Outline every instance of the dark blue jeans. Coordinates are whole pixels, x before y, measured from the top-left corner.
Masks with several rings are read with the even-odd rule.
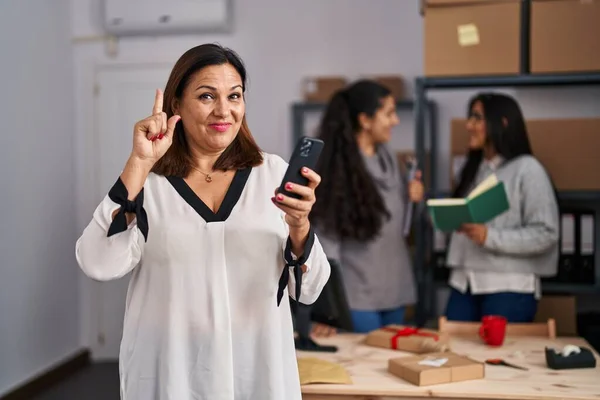
[[[405,307],[401,307],[396,309],[376,311],[367,311],[351,310],[351,314],[355,332],[362,333],[367,333],[385,326],[394,324],[398,325],[402,325],[404,322]]]
[[[508,322],[517,323],[525,323],[532,322],[537,311],[537,301],[534,294],[515,293],[507,292],[490,294],[472,295],[469,290],[464,294],[451,287],[451,292],[446,311],[446,316],[448,320],[462,321],[481,321],[482,317],[486,315],[500,315],[506,317]]]

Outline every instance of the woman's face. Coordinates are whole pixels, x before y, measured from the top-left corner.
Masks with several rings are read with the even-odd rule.
[[[240,128],[245,112],[245,104],[243,96],[243,84],[240,76],[234,67],[229,64],[224,64],[205,67],[194,74],[183,91],[181,99],[177,99],[173,108],[175,113],[180,115],[187,141],[192,148],[196,147],[210,153],[219,153],[223,151],[233,142]]]
[[[396,111],[396,104],[394,99],[391,95],[381,99],[381,107],[376,112],[372,118],[367,117],[363,119],[363,129],[369,133],[375,143],[387,143],[391,138],[392,130],[400,121]]]
[[[476,101],[473,105],[468,119],[466,124],[466,128],[469,134],[469,149],[474,150],[479,150],[484,148],[487,143],[487,139],[485,117],[482,103],[480,101]]]

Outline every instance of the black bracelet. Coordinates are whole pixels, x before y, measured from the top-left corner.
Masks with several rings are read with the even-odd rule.
[[[302,267],[306,262],[310,255],[314,243],[315,237],[314,231],[311,225],[308,236],[304,246],[304,250],[301,256],[294,260],[291,249],[292,248],[291,239],[288,237],[285,250],[284,251],[284,258],[286,263],[279,281],[277,297],[277,306],[279,306],[283,297],[284,291],[289,281],[290,271],[288,270],[294,266],[295,288],[295,298],[297,303],[299,303],[301,292],[301,284],[303,272]]]
[[[109,198],[120,206],[118,213],[115,216],[109,228],[107,235],[109,237],[113,235],[127,230],[127,222],[126,213],[135,213],[138,227],[147,242],[148,233],[149,229],[147,215],[145,209],[143,208],[144,194],[144,190],[143,188],[133,201],[128,200],[128,192],[126,187],[119,176],[119,178],[110,190],[108,194]]]

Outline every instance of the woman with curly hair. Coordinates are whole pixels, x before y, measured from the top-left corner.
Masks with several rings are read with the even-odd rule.
[[[403,224],[408,201],[417,202],[423,200],[423,186],[420,180],[420,171],[412,182],[406,182],[401,175],[396,159],[385,144],[391,139],[392,128],[399,123],[394,99],[389,90],[375,81],[361,80],[335,94],[328,105],[319,128],[319,137],[325,144],[321,157],[319,171],[322,179],[310,217],[319,235],[328,258],[337,261],[341,266],[355,331],[367,332],[388,324],[399,324],[404,322],[404,307],[415,302],[415,286],[408,246],[403,235]],[[322,326],[317,326],[312,330],[317,336],[324,331]]]

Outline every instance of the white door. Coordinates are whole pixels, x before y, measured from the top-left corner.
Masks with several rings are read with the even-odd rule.
[[[97,68],[95,76],[94,127],[94,157],[90,161],[94,169],[97,202],[100,202],[117,179],[131,151],[133,127],[136,121],[151,115],[156,87],[164,89],[172,66],[164,64],[136,64],[133,65],[105,66]],[[93,326],[97,327],[94,341],[91,347],[94,359],[114,359],[118,358],[123,322],[126,293],[130,275],[123,278],[108,282],[94,282],[92,304]]]

